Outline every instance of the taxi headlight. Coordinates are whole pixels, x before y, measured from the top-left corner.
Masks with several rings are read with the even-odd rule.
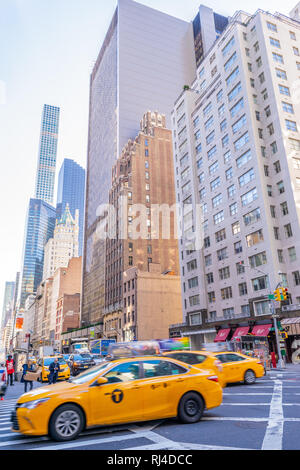
[[[40,399],[28,402],[22,404],[21,403],[19,407],[22,408],[32,409],[36,408],[42,404],[48,401],[51,398],[44,398]]]

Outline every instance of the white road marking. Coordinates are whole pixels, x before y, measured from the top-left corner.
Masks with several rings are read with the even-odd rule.
[[[265,436],[263,442],[261,450],[282,450],[283,429],[284,419],[283,413],[282,396],[282,382],[276,379],[274,386],[274,390],[272,399],[270,407],[270,412],[268,424]]]
[[[259,418],[231,417],[204,417],[200,420],[203,421],[233,421],[252,422],[267,422],[269,421],[269,417],[263,418]],[[300,418],[284,418],[285,423],[286,422],[300,422]]]
[[[111,442],[118,442],[140,438],[148,438],[149,432],[140,432],[142,433],[131,434],[123,436],[116,436],[108,438],[96,439],[92,439],[81,441],[75,441],[68,443],[50,445],[46,447],[41,447],[29,449],[30,450],[55,450],[72,448],[83,447],[91,445],[103,444]]]
[[[246,393],[242,392],[244,393],[233,393],[235,394],[229,393],[223,393],[223,396],[255,396],[268,396],[268,395],[272,396],[274,394],[270,393],[255,393],[257,392],[251,393]]]

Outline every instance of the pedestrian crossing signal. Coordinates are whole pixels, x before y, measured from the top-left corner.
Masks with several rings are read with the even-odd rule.
[[[281,332],[280,335],[282,339],[287,339],[288,338],[288,334],[285,332]]]

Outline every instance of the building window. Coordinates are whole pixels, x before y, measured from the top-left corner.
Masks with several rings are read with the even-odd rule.
[[[242,296],[247,295],[248,291],[247,290],[247,283],[243,282],[244,283],[239,284],[239,295]]]
[[[281,212],[283,216],[288,215],[289,211],[288,209],[288,205],[287,202],[283,202],[285,203],[280,204],[281,210]]]
[[[214,280],[213,273],[209,273],[206,275],[207,281],[207,283],[210,284],[214,282]]]
[[[293,262],[297,260],[296,250],[295,247],[292,247],[288,249],[289,258],[290,262]]]
[[[223,229],[215,233],[216,242],[218,243],[219,242],[226,239],[226,233],[225,229]]]
[[[286,238],[289,238],[293,236],[292,228],[290,223],[286,225],[285,224],[284,229]]]
[[[228,287],[221,289],[221,298],[224,300],[232,298],[232,287]]]
[[[206,256],[205,257],[205,266],[207,267],[211,265],[212,265],[212,256],[211,254]]]
[[[267,315],[271,314],[269,301],[265,300],[267,301],[256,302],[254,303],[255,315],[258,316],[263,315]]]
[[[297,132],[297,125],[295,121],[285,120],[286,124],[286,129],[294,132]]]
[[[292,273],[294,281],[294,285],[297,286],[299,286],[300,284],[300,272],[298,271]]]
[[[236,203],[234,203],[229,206],[230,211],[230,215],[233,216],[237,214],[238,212],[238,204]]]
[[[189,297],[189,301],[190,307],[192,307],[196,305],[199,305],[200,301],[200,299],[199,295],[197,295]]]
[[[255,292],[261,290],[267,289],[268,287],[268,276],[262,276],[254,279],[252,279],[252,283],[253,289]]]
[[[236,263],[237,276],[238,275],[245,273],[245,268],[243,260],[242,262],[240,262]]]
[[[262,229],[259,230],[250,234],[246,236],[246,242],[248,247],[251,247],[263,241],[264,241],[263,233]]]
[[[217,251],[217,255],[218,261],[221,261],[227,258],[228,258],[227,248],[223,248],[223,249]]]
[[[233,224],[232,225],[232,231],[233,235],[235,235],[239,234],[241,230],[240,227],[240,222],[238,221]]]
[[[223,315],[225,319],[230,319],[234,317],[234,308],[232,307],[233,308],[229,308],[223,309]]]
[[[213,290],[212,292],[208,292],[208,299],[209,303],[214,303],[216,300],[215,296],[215,292]]]
[[[220,280],[224,280],[230,278],[230,270],[229,266],[224,268],[219,269],[219,276]]]
[[[260,266],[266,264],[267,262],[266,252],[262,252],[249,257],[249,261],[251,268],[255,268]]]
[[[234,253],[237,254],[241,253],[243,250],[242,243],[243,242],[239,241],[235,243],[234,244]]]

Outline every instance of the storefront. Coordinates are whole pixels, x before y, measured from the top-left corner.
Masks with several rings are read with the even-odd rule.
[[[287,353],[287,361],[296,364],[300,364],[300,317],[294,317],[292,318],[287,318],[281,321],[282,326],[283,326],[286,333],[287,333],[287,337],[285,341],[286,345]]]

